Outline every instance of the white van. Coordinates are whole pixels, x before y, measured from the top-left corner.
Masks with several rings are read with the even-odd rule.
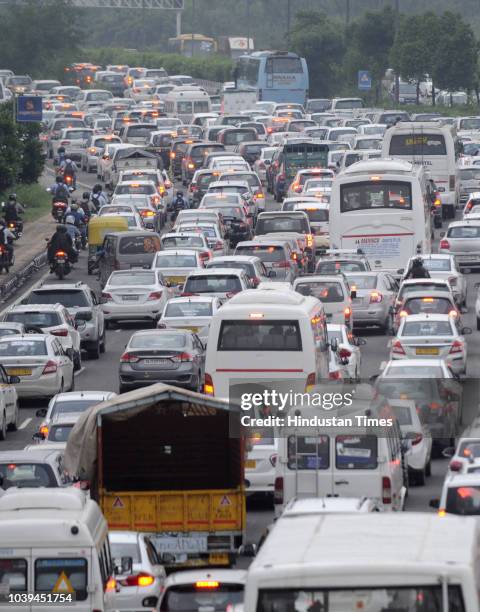
[[[350,611],[379,612],[409,611],[450,612],[476,612],[480,610],[478,594],[478,577],[480,573],[480,541],[478,524],[474,519],[462,517],[441,518],[427,513],[408,513],[393,516],[389,513],[328,514],[286,516],[276,522],[249,569],[244,600],[244,612],[305,611],[345,612]]]
[[[13,608],[32,612],[50,607],[78,612],[103,612],[112,609],[112,594],[109,590],[113,567],[109,544],[107,523],[98,505],[77,488],[55,489],[26,489],[8,489],[0,499],[0,584],[1,588],[0,611],[9,611]],[[21,597],[28,594],[36,594],[46,599],[44,604],[22,605]]]
[[[352,297],[356,297],[356,293],[351,291],[347,280],[343,273],[331,275],[308,275],[297,277],[293,284],[294,290],[303,295],[313,296],[322,302],[327,318],[328,323],[345,324],[350,331],[353,327]]]
[[[177,117],[185,123],[190,123],[194,115],[198,113],[211,113],[211,101],[207,92],[199,87],[191,86],[180,86],[173,89],[165,95],[162,96],[165,104],[165,111],[168,117]]]
[[[350,406],[346,400],[340,408],[327,411],[303,404],[290,409],[290,416],[295,411],[297,418],[286,421],[278,430],[279,444],[276,471],[274,498],[276,517],[281,514],[286,504],[293,498],[336,496],[357,497],[365,496],[377,501],[380,508],[386,511],[403,511],[406,494],[406,474],[399,425],[385,399],[376,395],[369,385],[357,386]],[[358,426],[357,416],[364,416],[368,410],[372,419],[392,419],[390,426],[382,424],[369,428]],[[314,427],[308,419],[319,416]]]
[[[318,381],[328,378],[328,339],[326,327],[326,319],[322,305],[316,298],[303,296],[292,291],[277,291],[249,289],[234,296],[214,315],[210,326],[206,358],[205,393],[228,400],[233,387],[256,383],[278,387],[281,382],[288,389],[303,393]]]

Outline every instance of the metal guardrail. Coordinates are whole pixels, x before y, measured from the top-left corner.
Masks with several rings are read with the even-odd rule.
[[[9,279],[4,283],[0,285],[0,297],[2,302],[3,302],[14,293],[35,273],[47,264],[47,253],[44,251],[32,260],[32,261],[17,272],[13,273]]]

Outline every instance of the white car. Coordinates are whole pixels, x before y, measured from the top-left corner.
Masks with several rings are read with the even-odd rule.
[[[65,150],[65,158],[69,158],[75,161],[80,161],[87,144],[87,143],[93,134],[93,130],[86,128],[69,128],[63,130],[59,140],[55,142],[53,147],[54,153],[54,160],[58,161],[58,149],[61,145]]]
[[[122,142],[118,136],[107,134],[103,134],[99,135],[93,134],[87,143],[80,160],[81,169],[89,173],[97,170],[98,162],[99,158],[103,155],[106,145],[111,144],[121,144]]]
[[[76,323],[73,317],[61,303],[51,304],[19,305],[13,306],[3,315],[3,320],[7,322],[23,323],[27,327],[39,328],[43,332],[57,337],[63,349],[73,362],[76,372],[81,368],[81,336],[78,329],[86,324],[84,323]]]
[[[156,609],[156,604],[163,590],[166,577],[166,572],[158,557],[156,550],[149,535],[143,533],[127,531],[109,531],[110,549],[116,572],[116,588],[112,603],[113,609],[117,612],[130,612],[143,609],[145,605],[150,610]]]
[[[344,373],[344,377],[356,381],[360,379],[361,371],[361,352],[359,347],[366,344],[366,340],[355,336],[344,324],[333,324],[327,323],[327,332],[331,347],[337,355],[340,360]]]
[[[417,411],[414,400],[390,399],[389,403],[394,413],[400,427],[402,433],[402,437],[407,440],[409,444],[409,448],[406,456],[409,474],[409,481],[417,485],[421,486],[425,485],[425,477],[431,475],[432,436],[428,426],[422,422],[420,415]]]
[[[186,222],[175,226],[174,230],[181,233],[190,232],[201,232],[206,236],[208,244],[214,255],[223,256],[228,254],[228,244],[222,233],[218,224],[206,222],[197,222],[193,223],[188,221],[184,221]]]
[[[457,325],[457,319],[449,315],[435,314],[419,314],[401,317],[396,337],[392,339],[390,347],[390,359],[395,360],[425,359],[438,358],[444,360],[453,371],[462,374],[466,372],[467,356],[467,344],[464,335],[471,334],[472,330],[466,327],[459,329]]]
[[[162,315],[157,324],[157,328],[164,328],[187,329],[198,335],[204,345],[207,343],[209,330],[212,317],[222,305],[219,297],[197,296],[189,297],[178,297],[170,299],[165,306]]]
[[[277,149],[276,147],[265,147],[261,149],[260,158],[253,163],[253,169],[259,177],[263,185],[266,185],[267,181],[267,168],[271,163],[273,155]]]
[[[127,223],[129,231],[141,231],[147,229],[141,216],[138,212],[132,212],[130,213],[121,213],[123,214],[115,213],[110,213],[102,214],[103,217],[121,217],[125,219]]]
[[[198,269],[203,267],[203,262],[200,256],[200,252],[192,249],[167,249],[156,253],[152,262],[152,269],[161,272],[166,282],[172,287],[183,284],[188,273],[193,270]]]
[[[438,508],[438,514],[443,517],[447,514],[454,514],[464,516],[473,516],[478,517],[480,514],[480,473],[461,474],[449,472],[446,476],[443,485],[440,499],[434,499],[430,500],[430,506],[434,508]]]
[[[58,338],[50,334],[24,334],[26,335],[5,336],[0,339],[0,361],[10,377],[17,377],[9,380],[15,385],[18,398],[34,398],[51,397],[57,393],[74,388],[74,374],[72,360],[66,354]]]
[[[102,291],[101,298],[103,313],[108,327],[115,321],[136,320],[146,320],[156,323],[160,317],[166,303],[173,295],[173,290],[165,285],[162,274],[155,270],[133,269],[112,272]]]
[[[164,590],[161,597],[158,609],[164,612],[183,611],[224,610],[237,609],[236,605],[243,603],[245,583],[247,574],[246,570],[221,569],[209,568],[186,571],[179,571],[170,574],[165,582]]]
[[[188,274],[183,287],[183,295],[197,295],[217,297],[224,301],[245,290],[250,288],[250,282],[245,271],[241,269],[220,268],[216,269],[211,269],[195,270]]]
[[[76,423],[83,413],[80,412],[71,412],[73,413],[62,414],[58,414],[51,420],[49,429],[46,435],[40,432],[33,434],[33,440],[41,445],[48,444],[48,448],[64,451],[68,441],[69,436]]]
[[[5,440],[7,435],[7,430],[16,431],[18,427],[19,421],[18,396],[14,384],[19,381],[15,375],[9,375],[3,366],[4,365],[0,365],[0,440]],[[15,335],[14,337],[19,337]]]
[[[414,378],[427,379],[431,378],[436,379],[449,379],[454,378],[453,372],[444,359],[436,358],[428,358],[422,359],[414,358],[410,358],[405,360],[391,360],[386,363],[381,364],[382,373],[381,376],[382,381],[389,378],[393,379]]]
[[[256,431],[250,428],[249,435],[249,443],[250,447],[245,464],[245,486],[247,496],[255,494],[260,494],[268,496],[273,501],[274,488],[275,482],[275,468],[278,455],[278,439],[274,437],[274,428],[262,427]]]

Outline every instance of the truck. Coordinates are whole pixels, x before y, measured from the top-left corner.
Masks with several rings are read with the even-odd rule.
[[[230,566],[244,543],[246,531],[244,476],[244,442],[240,420],[240,408],[225,401],[163,384],[153,384],[121,395],[93,407],[82,415],[70,435],[65,454],[65,469],[84,488],[89,488],[92,498],[98,502],[111,530],[128,530],[150,533],[162,562],[167,568],[210,566]]]

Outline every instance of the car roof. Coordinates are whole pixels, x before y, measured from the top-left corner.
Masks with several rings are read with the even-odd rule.
[[[246,255],[228,255],[224,256],[215,257],[207,262],[206,261],[207,265],[213,263],[232,262],[256,263],[262,260],[256,256]]]
[[[18,342],[19,336],[23,339],[31,341],[40,341],[40,340],[52,342],[55,337],[53,335],[46,333],[48,334],[34,333],[36,334],[25,333],[20,334],[10,335],[0,337],[0,342],[10,341],[15,340]]]
[[[218,301],[218,297],[214,296],[204,295],[199,295],[195,296],[186,297],[188,296],[181,297],[181,296],[170,298],[167,303],[178,303],[201,302],[214,302]]]
[[[81,281],[73,283],[67,283],[63,284],[57,283],[48,283],[32,288],[32,292],[44,291],[61,290],[68,290],[89,289],[88,285]]]
[[[194,251],[190,249],[170,249],[163,251],[159,251],[155,253],[155,257],[166,255],[171,256],[172,254],[179,255],[198,255],[197,251]],[[121,271],[124,272],[129,272],[127,271]]]
[[[323,497],[317,498],[292,499],[282,513],[282,518],[286,517],[334,512],[335,513],[368,511],[369,508],[373,509],[376,505],[372,499],[365,497],[361,498],[347,497]]]
[[[455,221],[449,224],[447,231],[452,227],[457,227],[473,225],[474,226],[480,226],[480,220],[469,220],[468,217],[467,218],[463,220]]]
[[[410,285],[433,284],[437,284],[443,286],[448,283],[448,279],[436,278],[415,278],[413,279],[406,279],[402,281],[402,285]]]
[[[110,398],[116,395],[114,392],[108,391],[100,391],[89,390],[85,391],[74,391],[59,393],[52,398],[55,402],[60,401],[64,402],[69,400],[73,401],[77,401],[81,399],[97,399],[102,400]]]

